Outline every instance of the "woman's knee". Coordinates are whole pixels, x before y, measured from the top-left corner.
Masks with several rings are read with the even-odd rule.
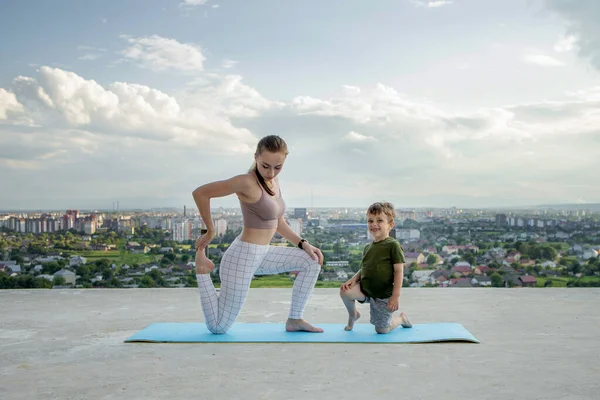
[[[230,328],[232,324],[223,325],[221,324],[213,325],[215,324],[210,324],[206,324],[208,330],[212,333],[215,334],[225,334]]]
[[[211,333],[216,334],[226,334],[229,328],[212,327],[208,326],[207,327],[208,329]]]
[[[312,258],[307,254],[306,255],[306,269],[315,272],[320,272],[322,267],[317,260],[316,260]]]

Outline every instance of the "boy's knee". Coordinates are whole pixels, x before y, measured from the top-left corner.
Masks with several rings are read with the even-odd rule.
[[[390,327],[375,327],[375,329],[376,333],[381,334],[386,334],[390,332]]]

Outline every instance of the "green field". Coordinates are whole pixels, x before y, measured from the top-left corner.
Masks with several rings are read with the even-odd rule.
[[[69,251],[70,255],[78,255],[86,258],[88,264],[101,259],[107,259],[111,264],[114,263],[120,266],[125,264],[129,265],[138,264],[142,264],[160,261],[161,256],[145,254],[137,254],[128,252],[124,248],[119,250],[107,251]]]
[[[568,278],[560,277],[556,277],[546,278],[538,277],[536,287],[540,287],[543,288],[545,284],[545,282],[549,280],[552,281],[552,287],[566,287],[566,285],[569,279]]]
[[[293,285],[293,281],[288,276],[282,275],[270,275],[266,276],[259,276],[254,278],[251,283],[251,288],[291,288]],[[342,282],[327,282],[317,281],[315,287],[318,288],[339,288]]]
[[[536,287],[544,287],[545,282],[548,280],[552,280],[552,287],[566,287],[567,283],[572,280],[576,281],[587,282],[600,282],[600,277],[596,276],[587,276],[582,278],[560,277],[555,277],[547,278],[537,277],[537,283]]]

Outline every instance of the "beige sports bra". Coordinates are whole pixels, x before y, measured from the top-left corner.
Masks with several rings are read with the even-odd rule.
[[[280,218],[285,211],[285,203],[282,197],[280,188],[278,189],[279,197],[271,197],[259,183],[261,190],[261,196],[257,202],[253,203],[249,203],[245,202],[240,199],[240,203],[245,227],[257,229],[272,229],[277,228],[279,216]]]

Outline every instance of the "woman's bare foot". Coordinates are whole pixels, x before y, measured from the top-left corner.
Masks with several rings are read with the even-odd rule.
[[[412,328],[412,324],[409,320],[407,316],[404,312],[401,312],[400,315],[401,323],[400,325],[404,328]]]
[[[351,331],[353,328],[355,321],[357,321],[360,317],[361,315],[357,309],[354,315],[355,316],[349,316],[348,324],[344,329],[347,331]]]
[[[301,331],[321,333],[323,332],[323,329],[314,326],[310,324],[302,319],[291,319],[289,318],[286,323],[286,332],[294,332]]]
[[[213,262],[207,258],[205,254],[204,249],[197,249],[196,254],[195,260],[196,266],[196,274],[209,274],[213,271],[215,267]]]

